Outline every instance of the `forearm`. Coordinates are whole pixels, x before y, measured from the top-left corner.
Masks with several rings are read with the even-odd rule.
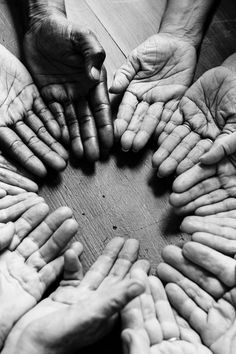
[[[164,14],[159,32],[174,35],[192,42],[190,43],[197,47],[200,44],[202,37],[207,16],[212,6],[215,1],[213,0],[168,0],[166,9]]]
[[[52,14],[56,13],[61,15],[66,16],[65,1],[66,0],[22,0],[23,6],[24,14],[26,14],[27,22],[31,26],[41,20],[45,17]]]

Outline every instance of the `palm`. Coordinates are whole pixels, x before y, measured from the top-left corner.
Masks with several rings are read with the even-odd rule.
[[[153,158],[153,165],[158,168],[158,175],[165,176],[177,171],[178,174],[183,172],[197,163],[204,152],[208,151],[211,146],[211,140],[215,141],[218,136],[217,141],[215,145],[222,144],[228,134],[234,132],[235,128],[236,96],[235,92],[236,80],[236,76],[230,70],[223,67],[218,67],[207,72],[188,90],[180,102],[179,108],[174,113],[171,120],[166,126],[159,140],[160,146]],[[216,152],[221,154],[221,159],[224,155],[224,150],[221,149]],[[219,161],[219,155],[217,161]]]
[[[65,144],[71,140],[71,146],[74,153],[79,157],[85,156],[90,159],[95,160],[99,157],[99,149],[98,136],[100,140],[102,148],[109,149],[112,144],[113,135],[108,95],[106,85],[106,72],[104,67],[101,67],[105,57],[105,53],[93,33],[84,28],[71,24],[65,17],[58,15],[54,15],[46,18],[36,25],[31,28],[25,37],[25,53],[28,64],[34,78],[40,89],[41,93],[57,120],[61,128],[61,132],[54,129],[55,137],[59,137],[61,133]]]
[[[189,242],[183,246],[183,251],[174,246],[170,246],[165,249],[163,253],[163,258],[167,264],[161,264],[158,268],[158,273],[162,280],[167,283],[166,289],[168,297],[172,305],[189,323],[192,328],[196,330],[201,337],[204,344],[211,349],[214,354],[219,354],[223,352],[227,354],[233,353],[235,349],[235,323],[236,307],[235,268],[236,260],[221,253],[221,250],[217,251],[200,243],[193,242]]]
[[[163,286],[157,277],[148,277],[140,272],[132,272],[131,276],[140,280],[146,287],[146,291],[138,298],[136,298],[125,307],[121,314],[123,331],[122,336],[124,347],[124,352],[127,354],[173,354],[177,352],[181,354],[193,353],[210,354],[211,352],[202,344],[199,336],[178,313],[174,312],[169,303]],[[176,338],[171,342],[171,338]]]
[[[71,260],[65,259],[65,268],[64,279],[61,284],[51,296],[44,300],[22,318],[13,330],[6,347],[7,354],[11,348],[19,348],[18,343],[25,353],[33,353],[35,349],[37,353],[43,353],[48,352],[49,348],[54,348],[53,353],[66,353],[69,351],[75,352],[80,348],[93,343],[102,337],[111,330],[117,315],[117,311],[122,308],[129,299],[130,295],[127,292],[127,286],[131,281],[128,279],[124,279],[138,256],[138,242],[135,240],[129,240],[125,242],[120,238],[114,238],[107,246],[102,254],[87,273],[83,276],[80,262],[77,269],[73,274],[68,272]],[[140,266],[147,270],[147,262],[137,262],[136,267]],[[81,253],[81,247],[74,252],[78,255]],[[23,336],[18,336],[19,331]],[[137,293],[140,294],[142,289]],[[53,316],[49,315],[53,312]]]
[[[67,156],[66,151],[53,138],[46,129],[43,122],[47,125],[47,120],[51,117],[51,113],[47,110],[31,77],[21,62],[3,47],[1,46],[0,54],[1,68],[0,77],[1,81],[0,108],[1,119],[0,120],[0,134],[1,148],[5,151],[9,152],[25,167],[37,175],[42,176],[46,173],[46,169],[44,165],[60,170],[67,166],[64,160]],[[49,123],[48,130],[51,127]]]
[[[111,91],[117,93],[126,90],[123,100],[120,107],[115,125],[115,133],[117,137],[121,139],[122,149],[129,150],[132,148],[137,151],[141,149],[147,142],[155,129],[158,134],[163,130],[169,112],[175,110],[178,102],[189,86],[192,80],[195,68],[196,60],[196,55],[195,50],[192,46],[185,42],[168,35],[159,34],[151,37],[133,51],[126,62],[116,73]]]

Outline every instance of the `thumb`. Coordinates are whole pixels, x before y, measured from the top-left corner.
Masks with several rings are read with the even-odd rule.
[[[1,235],[0,242],[0,251],[1,251],[7,248],[10,244],[13,238],[15,231],[14,223],[12,222],[8,222],[8,223],[1,227],[0,228]]]
[[[108,289],[104,290],[98,294],[100,300],[96,304],[97,309],[97,313],[102,313],[105,318],[109,318],[119,312],[132,300],[136,297],[140,295],[145,291],[145,287],[139,280],[133,279],[129,279],[127,278],[113,285]]]
[[[97,39],[94,33],[88,29],[74,29],[72,37],[75,45],[76,50],[78,50],[84,56],[85,66],[86,72],[89,78],[93,81],[99,81],[100,77],[101,69],[106,56],[103,48]]]
[[[121,335],[123,351],[123,354],[147,354],[150,352],[149,343],[142,338],[142,336],[141,336],[133,330],[129,329],[125,329],[127,330],[122,331]]]
[[[140,66],[140,63],[138,57],[137,52],[134,50],[132,54],[128,57],[126,61],[116,72],[114,76],[112,84],[109,90],[112,93],[121,93],[125,90],[126,90],[130,83],[133,79],[139,70]]]
[[[221,135],[217,138],[208,152],[207,152],[200,158],[200,162],[206,165],[209,165],[214,164],[220,161],[225,157],[230,155],[236,152],[236,132],[235,132],[228,135]]]

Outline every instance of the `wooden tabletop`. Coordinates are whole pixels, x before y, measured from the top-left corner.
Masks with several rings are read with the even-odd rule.
[[[75,217],[79,224],[79,231],[77,237],[84,245],[85,250],[83,260],[86,269],[90,266],[101,252],[108,240],[116,236],[121,236],[127,238],[133,237],[141,241],[141,256],[150,260],[153,273],[161,258],[161,251],[166,244],[179,244],[188,238],[177,230],[182,219],[175,216],[168,202],[168,198],[171,188],[172,178],[161,180],[157,178],[151,164],[151,159],[154,147],[151,143],[146,150],[138,154],[120,152],[119,146],[114,148],[108,160],[99,162],[94,166],[90,166],[84,162],[75,161],[71,160],[66,170],[59,176],[50,175],[43,183],[39,192],[53,209],[62,205],[67,205],[73,209]],[[106,50],[107,56],[105,64],[108,72],[108,80],[110,84],[114,72],[123,62],[131,50],[151,35],[157,33],[165,4],[165,0],[66,0],[68,18],[82,25],[86,25],[93,30]],[[220,4],[211,21],[202,45],[196,74],[197,78],[205,71],[220,64],[228,56],[236,51],[236,0],[224,0]],[[19,1],[10,1],[11,9],[6,5],[7,1],[0,0],[0,41],[16,55],[20,57],[23,30],[21,24],[19,13]],[[99,345],[84,351],[88,353],[121,353],[118,331]],[[115,112],[118,98],[111,95],[112,104]]]

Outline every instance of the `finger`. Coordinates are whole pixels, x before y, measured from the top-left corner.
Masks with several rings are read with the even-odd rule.
[[[64,263],[64,258],[62,255],[51,262],[47,264],[39,271],[41,288],[42,293],[39,299],[37,300],[40,300],[42,296],[46,289],[54,283],[63,271]]]
[[[88,76],[91,80],[95,81],[99,81],[100,71],[102,66],[105,59],[105,52],[98,40],[93,32],[87,29],[84,30],[78,29],[74,26],[71,33],[71,38],[74,43],[76,51],[83,54],[85,62],[85,68]]]
[[[32,173],[40,177],[44,177],[46,175],[47,171],[43,164],[33,153],[20,139],[11,129],[1,127],[0,136],[1,148],[9,153],[21,164],[28,170]]]
[[[215,175],[216,171],[216,166],[202,166],[201,164],[197,164],[192,168],[188,170],[176,178],[176,179],[173,184],[173,191],[177,193],[181,193],[186,191],[198,183],[206,179]]]
[[[0,200],[0,210],[6,209],[7,208],[18,203],[31,197],[38,197],[37,194],[33,193],[32,193],[24,192],[26,193],[22,193],[15,196],[10,196],[10,195],[5,197]]]
[[[14,224],[12,222],[8,222],[7,224],[2,227],[1,227],[0,231],[1,229],[0,247],[0,251],[4,250],[4,249],[8,248],[13,238],[15,230]]]
[[[232,221],[228,218],[226,219],[214,217],[210,217],[204,216],[206,217],[194,216],[189,216],[184,219],[181,225],[181,230],[190,234],[192,234],[195,232],[204,232],[224,237],[228,239],[236,239],[235,231],[236,221],[235,222],[233,218],[234,225],[231,225]]]
[[[137,50],[136,48],[127,59],[126,61],[116,72],[113,79],[112,85],[109,91],[112,93],[121,93],[125,90],[126,90],[128,86],[138,72],[138,71],[140,67],[140,63],[138,59],[138,55]]]
[[[225,157],[230,155],[236,152],[236,132],[225,135],[219,135],[215,141],[214,142],[210,150],[203,155],[202,156],[200,160],[203,164],[208,165],[210,165],[216,163],[220,161]]]
[[[183,248],[183,254],[185,257],[209,272],[213,274],[224,284],[229,287],[235,286],[235,278],[236,260],[224,255],[217,251],[199,243],[195,242],[187,242]]]
[[[205,152],[209,150],[212,144],[212,141],[208,139],[202,139],[197,143],[185,158],[184,160],[180,162],[176,170],[177,174],[179,175],[191,168],[198,163],[199,163],[201,157]]]
[[[146,115],[149,108],[149,104],[146,102],[142,101],[137,105],[136,109],[133,114],[126,130],[123,134],[121,138],[121,142],[122,150],[125,151],[129,151],[131,148],[135,137],[140,128],[145,116]]]
[[[100,155],[99,145],[97,131],[93,115],[87,100],[83,98],[78,103],[78,117],[83,148],[85,157],[90,161],[93,162],[98,160]]]
[[[21,192],[22,189],[26,191],[32,192],[36,192],[38,191],[38,187],[36,183],[18,173],[13,172],[8,170],[4,168],[0,168],[0,175],[1,187],[11,194],[19,194],[16,192]]]
[[[15,131],[22,140],[31,151],[38,157],[47,165],[56,170],[61,170],[65,168],[66,166],[65,160],[61,157],[54,151],[37,137],[33,131],[24,123],[22,122],[18,122],[15,126]]]
[[[47,130],[40,119],[32,112],[27,111],[29,112],[28,113],[27,117],[25,117],[24,121],[33,131],[39,139],[41,141],[45,143],[49,148],[60,156],[65,160],[68,160],[68,154],[67,152],[62,145],[57,142]]]
[[[61,132],[61,136],[62,140],[65,145],[69,145],[70,137],[69,138],[69,133],[64,113],[64,110],[62,106],[59,102],[51,102],[50,104],[49,102],[49,107],[57,121],[60,127]]]
[[[129,124],[138,104],[138,100],[136,96],[133,94],[127,91],[124,95],[121,104],[120,104],[116,120],[114,122],[114,131],[115,137],[118,141],[119,140],[126,130]]]
[[[59,227],[63,224],[65,220],[72,218],[72,212],[70,208],[66,207],[60,207],[45,218],[39,225],[39,226],[32,231],[27,238],[25,238],[17,248],[17,252],[18,252],[26,259],[43,245]]]
[[[151,276],[150,278],[149,276],[149,281],[151,289],[151,293],[155,304],[155,309],[157,316],[158,320],[160,324],[164,340],[167,340],[174,337],[179,338],[180,333],[173,313],[166,295],[165,290],[161,282],[157,277]]]
[[[141,150],[147,143],[151,137],[160,119],[161,114],[163,109],[163,103],[158,102],[153,104],[148,108],[148,109],[139,129],[133,141],[133,151],[137,152]]]
[[[7,195],[16,195],[21,194],[26,192],[26,190],[18,187],[13,186],[9,184],[2,182],[0,182],[0,198],[5,197]]]
[[[195,214],[201,216],[216,214],[221,212],[228,211],[236,209],[236,202],[235,198],[227,198],[227,199],[211,205],[207,205],[202,207],[198,207],[200,208],[196,209]]]
[[[44,245],[40,249],[36,251],[28,258],[26,263],[34,268],[38,270],[40,269],[59,255],[64,248],[65,248],[75,235],[78,230],[78,225],[76,221],[72,219],[66,219],[62,224],[52,235]]]
[[[204,195],[198,198],[184,206],[177,209],[178,214],[189,214],[194,212],[198,215],[209,215],[209,212],[207,213],[204,212],[205,208],[209,208],[210,206],[210,210],[219,202],[223,201],[228,197],[228,193],[227,191],[223,189],[218,189],[220,190],[211,191],[213,192]],[[200,211],[203,210],[203,213]],[[173,197],[172,195],[172,199],[173,201]]]
[[[186,191],[184,192],[176,193],[172,193],[170,196],[170,201],[171,205],[177,208],[179,208],[186,205],[200,197],[218,189],[221,188],[221,183],[219,179],[215,177],[213,177],[205,180],[197,184]]]
[[[77,242],[76,244],[74,243],[71,248],[66,251],[64,255],[64,269],[63,280],[67,281],[70,280],[81,280],[83,277],[83,272],[82,265],[79,259],[79,258],[83,251],[83,247],[81,243]]]
[[[90,90],[89,96],[89,100],[92,111],[95,121],[99,139],[101,146],[105,151],[109,151],[113,145],[114,136],[113,135],[113,127],[111,110],[107,87],[107,77],[105,68],[103,68],[101,76],[100,81],[95,87]]]
[[[197,232],[192,235],[192,241],[200,243],[222,253],[230,256],[234,256],[236,253],[236,240],[232,240],[228,239],[227,242],[224,236],[220,236],[209,233],[203,232]],[[234,237],[235,235],[235,229],[234,231]]]
[[[157,140],[160,145],[161,145],[167,136],[169,136],[176,127],[183,124],[183,118],[182,114],[178,108],[178,104],[179,102],[175,100],[171,100],[164,105],[164,108],[161,117],[155,130],[155,140]]]
[[[215,302],[214,298],[195,283],[186,277],[180,272],[176,269],[169,265],[165,263],[161,263],[158,265],[157,272],[158,276],[166,283],[174,283],[184,290],[187,295],[195,301],[197,305],[205,311],[208,312]]]
[[[36,196],[32,196],[11,206],[10,206],[5,209],[1,210],[0,217],[0,222],[5,223],[10,221],[14,221],[20,217],[24,212],[33,206],[41,203],[44,201],[43,198]]]
[[[180,337],[181,339],[190,343],[199,344],[197,343],[202,343],[201,338],[190,326],[186,320],[180,316],[179,315],[176,311],[176,310],[173,309],[173,310],[177,324],[178,324],[180,332]],[[212,353],[207,353],[210,354]]]
[[[61,131],[59,126],[57,122],[52,114],[45,104],[40,96],[39,96],[34,100],[33,107],[34,111],[37,116],[40,117],[41,120],[47,128],[47,129],[54,138],[58,140],[61,136]]]
[[[0,189],[0,198],[2,198],[6,196],[7,195],[7,191],[5,189],[1,189],[1,186]]]
[[[124,244],[118,255],[116,260],[108,275],[110,276],[108,277],[113,277],[116,282],[118,279],[122,279],[126,276],[130,269],[132,265],[137,259],[139,251],[139,242],[135,239],[128,239]]]
[[[121,313],[122,327],[124,329],[128,328],[129,329],[133,329],[136,331],[142,331],[146,332],[144,325],[143,311],[142,308],[143,302],[141,302],[141,298],[140,297],[136,297],[125,306]],[[147,274],[140,269],[135,269],[135,270],[130,271],[129,278],[139,281],[142,285],[143,284],[145,288],[145,292],[142,296],[149,296],[150,298],[150,291],[148,295],[147,292],[148,281]],[[153,313],[153,317],[155,317],[155,310],[153,306]],[[147,335],[148,337],[148,332]]]
[[[141,269],[144,273],[148,274],[150,270],[151,266],[149,261],[144,259],[139,259],[141,260],[138,260],[134,263],[132,265],[130,271],[131,272],[136,269]]]
[[[167,263],[197,284],[204,290],[215,298],[219,298],[226,291],[226,287],[217,279],[209,272],[201,268],[192,262],[191,262],[183,256],[182,251],[178,247],[174,246],[167,246],[163,251],[162,256],[165,262]],[[163,282],[166,280],[162,278]]]
[[[86,274],[81,282],[80,287],[88,288],[93,290],[97,289],[104,279],[106,278],[115,262],[125,242],[124,238],[116,237],[109,242],[105,248],[101,256],[99,256],[96,262],[92,266]]]
[[[13,239],[9,248],[11,251],[15,250],[22,240],[45,219],[49,212],[49,208],[47,204],[43,203],[40,203],[33,206],[23,213],[22,216],[15,221],[15,233]]]
[[[200,334],[201,334],[206,324],[207,318],[207,313],[197,306],[195,302],[191,299],[189,297],[178,285],[172,283],[166,284],[166,292],[169,300],[171,304],[182,317],[186,319],[186,320],[191,326],[193,328]]]
[[[179,144],[171,153],[169,157],[165,160],[162,163],[159,167],[158,172],[158,176],[161,177],[167,176],[172,173],[175,172],[180,162],[184,160],[188,154],[194,147],[196,145],[200,138],[198,135],[193,132],[190,132]]]
[[[158,149],[156,153],[154,154],[152,162],[154,167],[159,168],[159,167],[168,157],[181,142],[184,138],[190,134],[190,128],[186,125],[183,125],[176,127],[172,133],[163,141],[161,145]]]
[[[146,353],[148,354],[150,351],[150,344],[147,336],[145,336],[145,332],[141,337],[140,333],[136,331],[128,329],[127,329],[123,331],[122,331],[121,335],[123,352],[125,354],[142,354]]]

